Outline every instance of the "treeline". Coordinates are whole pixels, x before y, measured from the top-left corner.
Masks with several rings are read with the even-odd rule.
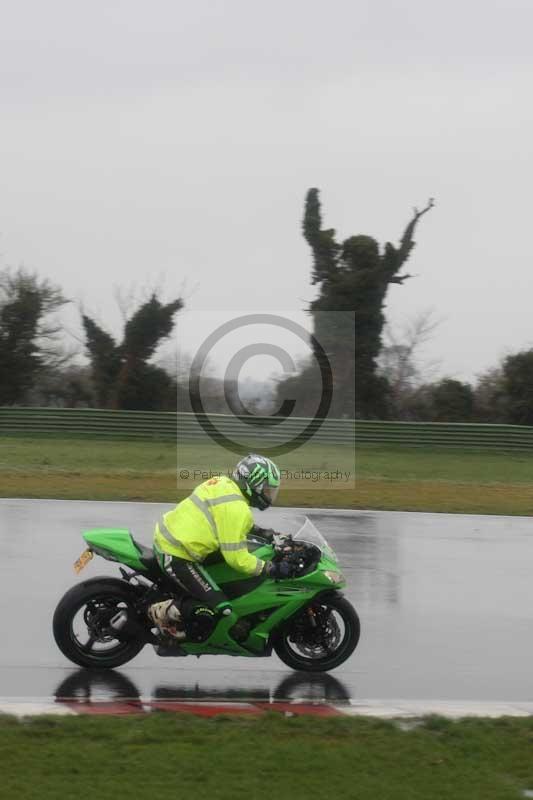
[[[403,285],[412,276],[402,271],[415,245],[414,236],[419,221],[434,205],[432,198],[420,212],[416,208],[396,247],[388,241],[382,248],[372,236],[356,235],[338,242],[335,229],[323,227],[318,189],[310,189],[307,195],[303,223],[303,234],[311,249],[313,257],[312,282],[319,286],[319,295],[311,305],[315,334],[324,347],[332,364],[337,398],[332,407],[333,416],[354,416],[361,419],[504,423],[533,425],[533,350],[526,350],[507,356],[504,361],[471,383],[445,378],[433,381],[422,380],[415,366],[413,352],[419,334],[423,335],[427,320],[421,317],[422,328],[406,343],[383,342],[386,322],[384,311],[388,290],[392,284]],[[311,365],[280,387],[280,391],[300,398],[304,412],[313,413],[309,403],[306,409],[305,398],[312,397],[312,388],[320,378]],[[347,311],[352,313],[352,322],[348,321]]]
[[[82,312],[81,320],[85,337],[85,351],[91,364],[87,367],[74,365],[74,354],[64,349],[62,328],[56,318],[57,312],[68,302],[60,288],[24,269],[13,270],[5,269],[0,274],[0,405],[32,405],[93,406],[105,408],[156,409],[175,407],[176,387],[167,371],[149,362],[157,347],[172,331],[175,315],[183,306],[181,298],[164,305],[154,294],[126,320],[122,341],[118,342],[89,316]]]
[[[396,394],[390,391],[387,396],[389,405],[387,415],[381,418],[410,421],[503,423],[522,425],[533,425],[533,349],[506,356],[502,364],[486,372],[473,383],[447,378],[413,387],[406,387]]]
[[[58,348],[59,328],[50,321],[66,301],[60,289],[27,272],[6,270],[0,276],[0,404],[28,404],[93,405],[105,408],[161,410],[178,407],[186,410],[190,406],[187,378],[164,369],[153,360],[157,348],[170,334],[183,303],[180,297],[165,305],[155,294],[126,319],[122,341],[117,341],[87,314],[82,314],[85,353],[91,362],[88,367],[74,366]],[[415,211],[397,246],[387,243],[383,249],[370,236],[354,235],[339,243],[334,230],[323,227],[318,189],[310,189],[306,198],[302,232],[313,253],[311,281],[318,289],[317,296],[307,310],[312,317],[314,358],[295,375],[264,391],[271,399],[270,410],[302,416],[315,415],[325,367],[331,370],[331,402],[326,410],[333,417],[387,416],[390,410],[387,378],[377,372],[384,322],[383,306],[390,284],[403,284],[410,276],[400,273],[414,245],[413,235],[419,220],[432,206],[432,201],[421,212]],[[206,411],[230,409],[236,387],[221,386],[214,380],[207,384]]]
[[[173,332],[177,315],[185,305],[180,297],[164,304],[154,293],[126,317],[122,338],[117,340],[88,314],[79,312],[84,336],[83,352],[89,363],[85,365],[76,362],[79,354],[65,349],[63,329],[56,315],[68,302],[60,288],[24,269],[0,270],[0,405],[75,407],[89,407],[113,409],[165,411],[193,411],[189,389],[190,371],[186,365],[175,364],[171,367],[154,361],[157,349]],[[202,401],[206,410],[212,413],[229,413],[238,403],[238,387],[235,381],[224,382],[208,375],[202,378]],[[261,411],[266,395],[259,389],[249,397],[250,410]]]
[[[402,271],[415,245],[414,235],[420,220],[434,205],[431,199],[423,210],[415,210],[396,247],[388,241],[383,247],[371,236],[356,234],[339,242],[334,229],[324,227],[318,189],[310,189],[306,195],[302,231],[312,253],[311,283],[317,287],[317,296],[307,309],[313,322],[312,358],[300,365],[297,373],[276,383],[265,381],[248,394],[244,407],[248,412],[313,417],[324,394],[324,375],[330,375],[328,415],[336,418],[391,419],[533,424],[533,350],[515,353],[470,385],[448,377],[437,381],[420,380],[413,365],[412,345],[384,343],[386,296],[391,285],[402,285],[412,276]],[[193,410],[189,390],[190,371],[175,364],[171,368],[155,361],[158,348],[170,336],[184,303],[180,297],[165,303],[154,293],[126,317],[122,337],[119,341],[86,312],[80,312],[84,338],[82,351],[89,363],[82,366],[73,353],[64,349],[64,334],[56,316],[68,301],[60,288],[26,270],[0,270],[0,405],[45,405],[140,410]],[[207,412],[232,413],[243,407],[242,388],[205,375],[202,379],[201,401]]]

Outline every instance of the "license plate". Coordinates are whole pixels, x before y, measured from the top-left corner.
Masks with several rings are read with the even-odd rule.
[[[74,570],[78,575],[90,561],[93,557],[93,553],[90,549],[86,549],[74,563]]]

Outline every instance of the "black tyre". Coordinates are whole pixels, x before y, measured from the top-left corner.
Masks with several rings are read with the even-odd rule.
[[[280,631],[274,642],[274,649],[280,659],[292,669],[309,672],[322,672],[334,669],[348,659],[357,646],[360,635],[360,622],[357,613],[349,601],[340,594],[320,596],[312,605],[294,617]]]
[[[144,646],[145,642],[133,640],[121,641],[115,637],[109,627],[109,622],[116,613],[122,609],[130,609],[134,615],[134,602],[135,596],[132,589],[123,581],[112,578],[102,577],[89,580],[75,586],[66,593],[57,606],[53,619],[53,634],[58,647],[67,658],[74,663],[87,668],[111,668],[118,667],[128,662],[136,656]]]

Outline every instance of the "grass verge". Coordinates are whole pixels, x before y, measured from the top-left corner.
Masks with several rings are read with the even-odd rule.
[[[441,512],[533,515],[533,454],[483,451],[461,451],[443,448],[432,449],[379,447],[352,448],[348,446],[329,448],[312,444],[278,459],[286,474],[278,504],[288,506],[328,507]],[[68,499],[137,500],[172,503],[183,497],[212,470],[228,471],[236,456],[210,443],[175,447],[167,443],[93,440],[39,439],[0,437],[0,496]],[[328,471],[350,476],[333,481],[326,478]]]
[[[448,448],[421,449],[417,448],[368,447],[356,449],[356,507],[388,510],[427,511],[458,513],[533,515],[533,455],[527,453],[459,450]]]
[[[182,499],[199,483],[209,477],[211,472],[231,473],[238,456],[211,443],[178,445],[159,442],[108,441],[100,439],[71,439],[2,437],[0,441],[0,497],[112,500],[138,500],[171,503]],[[286,473],[278,504],[288,506],[354,507],[355,451],[351,446],[331,448],[309,445],[277,460]],[[339,473],[335,481],[328,480],[327,475]]]
[[[521,791],[533,789],[532,718],[451,722],[437,717],[426,718],[419,726],[405,732],[395,723],[362,718],[284,718],[268,715],[258,719],[222,717],[206,720],[186,716],[153,714],[146,718],[44,717],[21,720],[0,716],[0,752],[2,760],[1,798],[23,800],[54,800],[61,798],[81,800],[115,800],[122,797],[147,798],[208,797],[214,800],[270,799],[274,793],[278,800],[335,797],[345,800],[387,798],[415,800],[431,798],[501,800],[520,797]]]

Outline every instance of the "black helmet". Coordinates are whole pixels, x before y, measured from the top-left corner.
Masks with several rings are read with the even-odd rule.
[[[233,473],[233,478],[249,501],[251,506],[264,510],[270,506],[276,499],[279,489],[281,478],[280,470],[273,461],[260,455],[254,454],[249,454],[239,461]]]

